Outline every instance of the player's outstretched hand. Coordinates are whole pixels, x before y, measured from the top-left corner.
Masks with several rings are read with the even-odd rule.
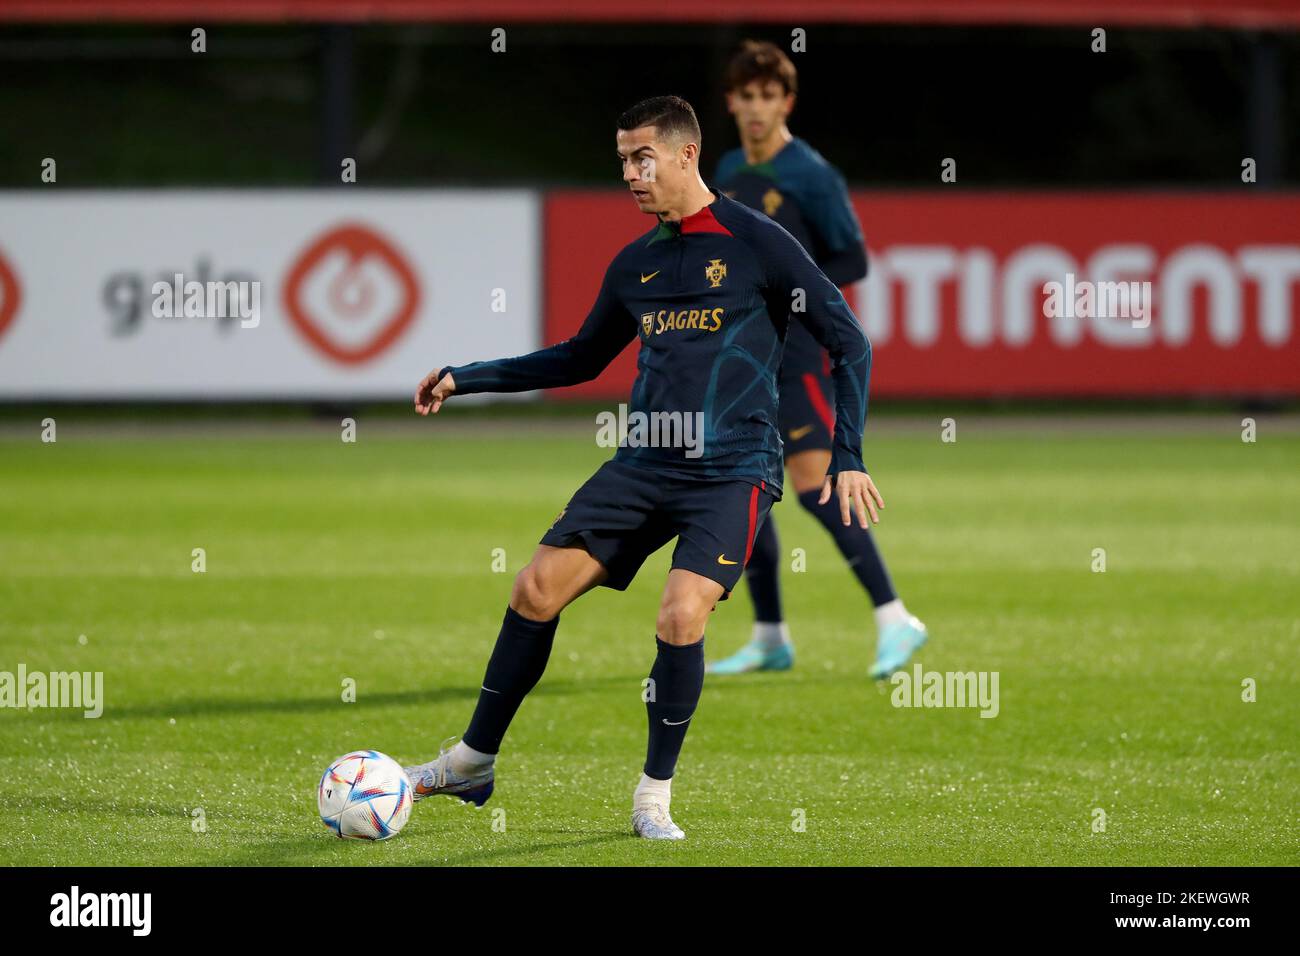
[[[826,476],[818,504],[824,504],[830,500],[833,486],[838,495],[842,519],[844,526],[850,526],[852,522],[852,514],[856,512],[862,529],[869,529],[868,514],[872,523],[879,523],[878,509],[884,509],[883,498],[867,472],[845,471],[837,474],[833,484],[831,476]]]
[[[455,392],[455,384],[453,376],[449,373],[438,378],[442,369],[438,368],[428,374],[420,383],[415,394],[414,403],[415,409],[419,414],[427,416],[430,412],[437,413],[443,402]]]

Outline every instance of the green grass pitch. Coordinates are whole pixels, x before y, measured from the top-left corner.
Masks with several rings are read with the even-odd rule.
[[[899,590],[933,635],[919,659],[927,670],[1000,672],[1000,713],[891,707],[890,688],[865,679],[875,635],[868,604],[826,535],[790,497],[774,509],[784,550],[806,549],[806,571],[784,574],[786,608],[799,656],[793,672],[709,679],[675,778],[673,811],[688,840],[668,846],[630,836],[630,796],[645,753],[641,682],[652,662],[654,618],[670,548],[652,558],[627,594],[598,589],[564,613],[549,670],[506,738],[495,797],[480,811],[441,797],[418,804],[404,832],[380,845],[336,840],[317,819],[314,786],[329,759],[355,748],[377,748],[407,762],[429,757],[467,722],[514,575],[571,493],[606,456],[586,429],[456,428],[456,408],[408,432],[360,427],[357,444],[342,444],[336,430],[267,425],[258,433],[189,432],[162,437],[61,424],[56,445],[10,427],[0,439],[0,669],[103,671],[106,706],[99,720],[66,710],[0,709],[0,862],[5,864],[446,865],[662,864],[1295,864],[1300,857],[1296,810],[1300,791],[1300,434],[1262,434],[1246,445],[1232,416],[1200,430],[963,427],[955,444],[940,443],[937,427],[873,431],[866,455],[888,504],[879,537]],[[750,606],[743,588],[713,615],[706,641],[711,658],[734,649],[748,635]],[[192,549],[206,549],[206,573],[192,572]],[[1106,572],[1093,572],[1095,548],[1105,548]],[[1242,701],[1245,679],[1254,679],[1257,701]],[[505,574],[493,571],[495,548],[504,549]],[[350,677],[357,701],[341,700]]]

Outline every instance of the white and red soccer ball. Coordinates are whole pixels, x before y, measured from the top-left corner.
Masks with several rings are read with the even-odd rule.
[[[318,787],[318,806],[322,821],[340,838],[371,840],[382,840],[397,834],[409,819],[412,806],[411,785],[400,765],[385,754],[372,750],[363,750],[349,753],[336,759],[326,768]]]

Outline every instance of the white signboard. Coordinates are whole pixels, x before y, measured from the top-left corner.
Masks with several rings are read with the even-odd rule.
[[[528,191],[56,191],[51,190],[0,193],[0,398],[138,399],[335,398],[399,399],[411,396],[420,378],[433,367],[528,352],[540,346],[539,198]]]

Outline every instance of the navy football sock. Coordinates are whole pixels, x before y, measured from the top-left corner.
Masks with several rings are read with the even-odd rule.
[[[874,606],[878,607],[897,598],[890,576],[876,545],[873,534],[859,527],[855,513],[852,525],[846,527],[842,522],[838,498],[833,494],[825,505],[818,505],[821,490],[817,489],[798,494],[801,504],[827,528],[852,570],[869,594]]]
[[[542,622],[530,621],[508,607],[494,648],[488,663],[477,705],[469,725],[462,739],[470,747],[485,754],[496,754],[506,731],[524,698],[538,682],[547,664],[559,618]]]
[[[761,524],[755,536],[749,561],[745,569],[749,592],[753,604],[756,622],[779,623],[783,621],[783,613],[780,590],[779,575],[780,547],[773,518],[769,514],[765,521]]]
[[[644,773],[653,779],[666,780],[671,778],[687,731],[701,694],[704,675],[704,639],[694,644],[682,646],[671,645],[656,637],[657,655],[650,673],[651,682],[647,689],[647,709],[649,724],[648,745]]]

